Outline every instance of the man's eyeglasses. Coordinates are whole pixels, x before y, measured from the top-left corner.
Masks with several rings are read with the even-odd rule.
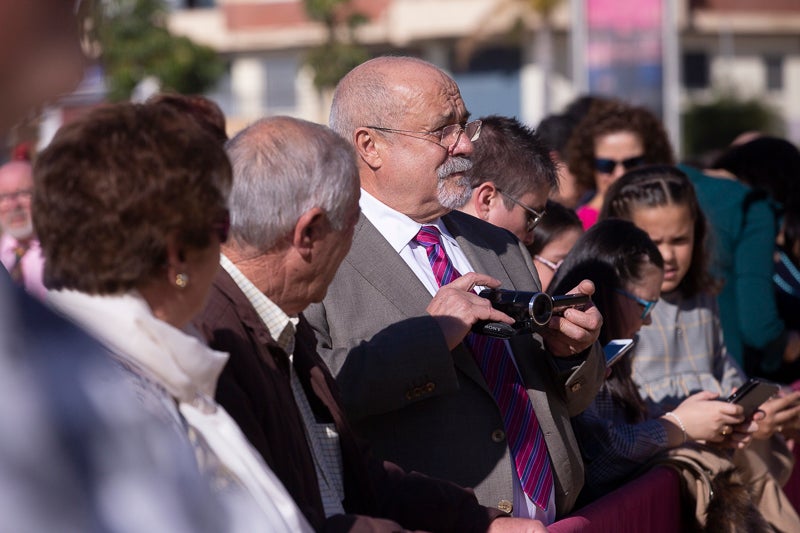
[[[0,202],[11,201],[26,200],[30,200],[33,193],[33,189],[22,189],[12,192],[8,193],[0,194]]]
[[[459,124],[455,124],[449,125],[434,131],[417,131],[405,130],[373,126],[366,126],[369,128],[385,132],[403,134],[411,136],[420,135],[425,135],[432,136],[437,141],[422,137],[421,139],[436,143],[445,148],[449,151],[453,147],[459,142],[461,134],[465,132],[469,140],[474,142],[478,140],[480,135],[482,122],[481,120],[474,120],[463,125]]]
[[[531,233],[546,213],[546,211],[539,212],[528,206],[520,202],[500,189],[495,189],[506,198],[515,204],[523,208],[526,212],[526,228],[525,226],[526,233]]]
[[[609,174],[613,173],[617,165],[622,165],[625,171],[628,171],[643,165],[645,162],[644,156],[637,156],[618,161],[618,160],[603,158],[595,158],[595,167],[598,172]]]
[[[655,306],[658,302],[658,300],[654,301],[648,300],[643,299],[633,294],[621,289],[615,289],[615,293],[616,292],[634,301],[643,306],[643,311],[641,315],[641,320],[645,320],[649,315],[652,311]]]
[[[560,267],[564,261],[563,259],[555,263],[537,254],[533,256],[533,259],[539,262],[547,267],[555,273]]]
[[[228,238],[229,234],[230,226],[230,215],[228,210],[224,210],[220,216],[212,225],[212,230],[217,236],[221,244],[226,242]]]

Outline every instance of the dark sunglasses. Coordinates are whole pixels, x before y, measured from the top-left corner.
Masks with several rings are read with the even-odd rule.
[[[212,224],[212,230],[217,236],[220,243],[225,243],[228,239],[230,227],[230,215],[228,210],[224,210],[220,217]]]
[[[595,167],[598,172],[609,174],[613,173],[618,164],[622,165],[625,171],[628,171],[643,165],[645,161],[644,156],[638,156],[619,161],[613,159],[599,158],[595,158]]]
[[[658,300],[652,301],[643,299],[631,293],[621,289],[615,289],[615,293],[616,292],[636,302],[643,307],[643,311],[640,318],[644,321],[649,315],[652,311],[655,306],[658,302]]]

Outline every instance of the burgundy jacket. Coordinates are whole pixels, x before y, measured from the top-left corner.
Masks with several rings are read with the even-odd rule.
[[[362,441],[355,436],[344,414],[336,382],[317,353],[315,334],[301,314],[297,330],[293,364],[317,420],[324,423],[334,423],[339,434],[342,455],[345,496],[343,507],[348,514],[325,518],[311,451],[307,443],[304,424],[290,387],[289,357],[274,341],[255,310],[227,272],[221,269],[213,284],[206,307],[194,322],[213,348],[231,354],[217,385],[216,399],[236,421],[248,439],[283,483],[312,526],[318,531],[397,531],[403,529],[419,529],[433,531],[485,531],[494,518],[505,515],[497,509],[480,506],[471,490],[417,473],[406,473],[397,465],[375,459]]]

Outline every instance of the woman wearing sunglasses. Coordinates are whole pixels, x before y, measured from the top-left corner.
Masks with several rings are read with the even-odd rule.
[[[568,165],[578,184],[587,190],[593,191],[591,197],[576,210],[586,230],[596,222],[607,188],[626,172],[646,164],[673,164],[674,158],[665,130],[658,118],[645,108],[632,106],[616,101],[598,101],[590,112],[576,128],[565,150]]]
[[[743,420],[742,407],[713,399],[718,395],[708,392],[700,392],[687,398],[671,411],[651,416],[642,400],[632,379],[630,355],[623,355],[609,370],[609,376],[591,406],[572,421],[586,467],[586,483],[581,499],[586,502],[606,493],[628,480],[646,464],[663,452],[694,441],[723,442],[726,431]],[[597,288],[592,300],[604,316],[604,321],[599,340],[605,347],[612,339],[634,338],[641,326],[651,324],[651,314],[658,301],[664,276],[664,262],[657,247],[645,232],[627,220],[611,219],[599,222],[581,236],[562,264],[551,285],[554,294],[569,288],[574,279],[591,279]]]

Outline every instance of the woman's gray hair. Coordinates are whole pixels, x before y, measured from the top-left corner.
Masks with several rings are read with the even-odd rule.
[[[266,252],[295,227],[300,216],[311,208],[318,207],[324,210],[334,230],[339,231],[345,227],[347,216],[359,187],[358,175],[353,148],[341,137],[325,126],[291,117],[270,117],[258,121],[243,130],[227,143],[226,149],[233,168],[234,179],[229,201],[231,214],[231,236],[238,243]]]

